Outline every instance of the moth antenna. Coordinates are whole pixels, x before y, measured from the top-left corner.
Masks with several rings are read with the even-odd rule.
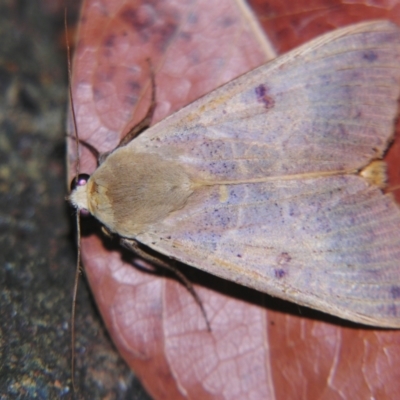
[[[71,315],[71,379],[73,391],[76,392],[77,390],[74,377],[75,373],[75,326],[76,302],[80,270],[81,246],[80,214],[78,208],[76,211],[77,247],[77,255],[76,268],[74,282]],[[75,139],[77,160],[76,161],[75,176],[78,177],[80,172],[79,140],[73,100],[71,82],[72,84],[71,63],[71,58],[69,41],[68,36],[67,13],[67,8],[65,5],[64,12],[64,21],[65,33],[67,56],[68,78],[69,98],[71,113],[73,121],[74,137]]]
[[[77,294],[80,272],[80,261],[81,253],[80,236],[81,238],[80,223],[79,211],[78,209],[76,215],[77,237],[77,265],[75,273],[73,291],[72,305],[71,314],[71,380],[74,393],[78,390],[75,385],[75,381],[74,377],[75,373],[75,326],[76,304]]]

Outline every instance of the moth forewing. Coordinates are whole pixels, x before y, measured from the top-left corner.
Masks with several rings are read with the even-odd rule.
[[[371,162],[382,157],[392,136],[400,89],[400,31],[396,25],[383,21],[358,24],[329,33],[223,86],[149,129],[123,148],[115,150],[89,180],[86,193],[89,210],[112,231],[124,237],[132,238],[166,255],[211,273],[256,289],[351,320],[377,326],[400,327],[400,212],[397,204],[362,173]]]

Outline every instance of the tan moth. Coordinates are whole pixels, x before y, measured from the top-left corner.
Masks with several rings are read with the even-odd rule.
[[[324,35],[250,72],[212,92],[142,133],[129,143],[113,150],[85,184],[77,187],[71,195],[71,202],[79,209],[86,209],[127,243],[140,243],[162,254],[211,273],[266,293],[354,321],[377,326],[400,327],[400,211],[392,197],[381,190],[384,177],[381,159],[391,140],[400,90],[400,29],[391,22],[379,21],[353,25]]]

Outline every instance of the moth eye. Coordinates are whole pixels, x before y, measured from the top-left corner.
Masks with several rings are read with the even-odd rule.
[[[86,174],[79,174],[79,175],[74,177],[71,183],[71,188],[70,186],[71,191],[75,190],[78,186],[85,186],[88,181],[90,177],[90,175]]]

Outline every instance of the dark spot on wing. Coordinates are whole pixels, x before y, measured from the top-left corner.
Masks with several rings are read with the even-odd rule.
[[[281,254],[277,256],[277,264],[281,265],[285,265],[289,264],[292,258],[291,257],[287,252],[282,252]]]
[[[262,84],[255,88],[255,92],[257,97],[257,101],[264,104],[264,107],[268,110],[274,107],[275,106],[275,102],[274,98],[269,95],[268,92],[269,91],[266,85]]]
[[[283,278],[286,274],[286,272],[282,269],[277,269],[273,272],[275,272],[275,277],[279,279]]]
[[[390,290],[391,295],[393,299],[399,299],[400,297],[400,287],[398,286],[392,286]]]
[[[371,50],[370,50],[363,52],[363,59],[369,62],[371,62],[375,61],[378,57],[378,56],[375,51]]]

